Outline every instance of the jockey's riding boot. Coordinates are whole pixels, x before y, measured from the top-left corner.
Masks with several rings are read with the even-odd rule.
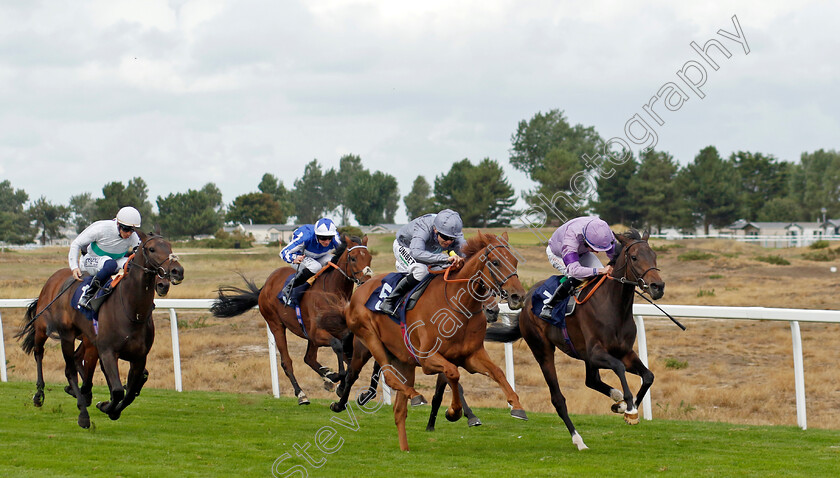
[[[550,298],[545,303],[542,310],[539,315],[539,317],[545,320],[551,319],[554,306],[563,299],[569,296],[574,287],[581,283],[580,281],[567,276],[562,279],[560,284]]]
[[[398,284],[393,288],[390,294],[380,305],[380,312],[390,315],[394,315],[396,310],[396,305],[400,297],[414,288],[420,281],[416,279],[410,273],[402,278]]]
[[[292,299],[296,302],[298,301],[303,293],[308,287],[307,281],[316,274],[305,268],[297,272],[296,276],[292,279],[287,287],[285,296],[287,304],[292,303]],[[300,287],[307,284],[307,287]]]
[[[97,277],[94,277],[88,287],[84,294],[80,297],[79,302],[79,306],[84,308],[91,309],[90,302],[94,297],[96,293],[101,287],[102,285],[100,281]]]

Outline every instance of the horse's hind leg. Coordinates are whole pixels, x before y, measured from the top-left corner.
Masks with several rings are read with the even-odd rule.
[[[45,327],[36,325],[33,352],[36,364],[37,375],[36,382],[36,392],[33,398],[33,405],[40,408],[43,404],[44,398],[44,390],[45,384],[43,376],[42,364],[45,350],[44,345],[48,337],[46,333]]]
[[[528,336],[526,340],[532,353],[540,367],[550,392],[551,402],[555,409],[558,415],[563,421],[571,435],[573,443],[577,446],[578,450],[588,449],[572,422],[569,416],[565,398],[560,389],[554,364],[555,348],[552,344],[548,343],[541,337],[532,337]]]
[[[90,418],[87,410],[87,406],[78,385],[78,378],[79,372],[76,367],[76,354],[74,349],[75,341],[75,337],[61,337],[61,346],[65,361],[65,374],[72,392],[72,395],[76,397],[77,402],[77,406],[80,412],[78,419],[78,425],[83,428],[90,428]]]
[[[447,382],[445,375],[438,373],[435,390],[431,403],[431,409],[426,431],[431,432],[435,430],[436,417],[440,407]]]
[[[338,371],[328,378],[334,382],[338,382],[345,373],[346,373],[344,359],[343,342],[333,337],[330,340],[330,346],[336,355],[337,357],[337,365]]]
[[[281,324],[267,321],[271,331],[275,339],[275,343],[277,348],[280,353],[281,365],[294,390],[294,394],[298,399],[298,405],[307,405],[310,403],[306,395],[299,386],[294,374],[294,369],[291,357],[288,351],[288,345],[286,339],[286,328]]]
[[[81,376],[81,382],[80,390],[82,395],[85,399],[86,406],[90,406],[92,399],[92,380],[98,358],[98,354],[96,348],[82,336],[82,340],[75,350],[74,355],[77,370]],[[77,399],[71,387],[68,384],[65,388],[65,392]]]
[[[372,357],[367,348],[357,344],[354,348],[353,356],[348,366],[347,371],[339,387],[341,394],[338,402],[334,402],[330,405],[330,409],[334,412],[339,413],[345,410],[348,402],[352,387],[365,363]]]
[[[463,405],[464,414],[467,418],[469,427],[479,426],[483,424],[477,416],[476,416],[468,405],[465,399],[464,392],[462,385],[459,382],[458,387],[458,392],[460,396],[461,401]]]

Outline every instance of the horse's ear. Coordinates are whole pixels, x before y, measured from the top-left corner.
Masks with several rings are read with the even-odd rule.
[[[619,243],[624,244],[626,243],[626,238],[622,235],[613,232],[613,234],[615,238]]]
[[[342,242],[346,245],[350,243],[350,236],[349,236],[346,234],[342,234],[341,239],[342,237]]]
[[[509,242],[508,239],[508,235],[507,231],[504,231],[501,236],[504,240],[505,242]]]
[[[366,234],[362,239],[362,245],[364,245],[366,246],[368,242],[368,237]]]
[[[650,236],[650,232],[649,230],[645,230],[643,235],[642,240],[647,241],[649,241],[648,240]]]
[[[136,229],[135,232],[138,236],[141,242],[141,243],[146,241],[147,237],[146,233],[139,229]]]
[[[159,224],[156,224],[154,227],[154,234],[159,236],[163,235],[161,233],[161,228]]]

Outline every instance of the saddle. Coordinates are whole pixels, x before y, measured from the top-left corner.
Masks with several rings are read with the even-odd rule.
[[[397,323],[404,323],[404,313],[413,309],[434,276],[430,273],[414,288],[398,300],[395,310],[403,317],[389,316]],[[365,305],[371,311],[379,312],[379,305],[390,293],[396,284],[407,274],[396,272],[390,273],[383,278],[381,284],[372,292]]]

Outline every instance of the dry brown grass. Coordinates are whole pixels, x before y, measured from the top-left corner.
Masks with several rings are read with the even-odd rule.
[[[796,425],[790,329],[788,323],[767,321],[683,320],[689,329],[683,333],[666,319],[646,319],[650,367],[657,378],[651,390],[654,417],[723,421],[735,423]],[[667,285],[661,304],[684,304],[832,309],[840,308],[837,276],[828,271],[839,262],[813,262],[800,259],[804,249],[766,249],[733,241],[698,240],[677,242],[681,247],[658,252],[659,266]],[[257,311],[232,319],[216,319],[203,311],[179,312],[183,389],[271,393],[265,323]],[[840,325],[801,323],[809,427],[840,428],[840,385],[835,374],[836,352],[840,347]],[[171,298],[212,297],[219,284],[242,284],[237,271],[261,284],[273,269],[282,265],[275,249],[257,248],[244,254],[233,251],[178,251],[187,272],[184,284],[171,288]],[[0,253],[0,298],[34,298],[47,277],[64,263],[65,250]],[[584,364],[559,353],[555,360],[562,388],[571,413],[609,413],[610,400],[584,387]],[[517,390],[527,410],[553,412],[544,380],[527,346],[521,341],[514,344]],[[168,312],[155,312],[158,334],[149,357],[150,387],[173,388],[174,382]],[[34,364],[32,358],[23,354],[12,338],[22,317],[22,310],[2,309],[10,379],[34,381]],[[552,272],[544,257],[544,247],[526,233],[515,232],[510,239],[526,260],[520,265],[520,276],[526,287]],[[464,374],[463,381],[469,403],[475,406],[505,406],[503,395],[489,378]],[[301,361],[306,342],[291,335],[289,341],[297,378],[310,398],[333,398],[332,394],[322,389],[320,379]],[[371,237],[376,272],[394,270],[389,237]],[[63,383],[63,364],[56,341],[49,341],[45,364],[47,382]],[[678,261],[677,257],[692,250],[711,253],[716,257],[701,261]],[[792,262],[789,266],[776,266],[755,260],[756,256],[778,255]],[[503,364],[502,344],[486,344],[497,364]],[[429,395],[435,378],[420,376],[418,389]],[[321,348],[320,361],[335,368],[334,353]],[[291,386],[281,373],[281,394],[291,396]],[[687,363],[687,367],[678,369],[665,367],[668,360]],[[602,372],[603,379],[614,386],[618,383],[611,372]],[[675,243],[655,240],[657,247]],[[635,389],[639,380],[632,376],[631,383]],[[700,290],[715,292],[697,297]],[[366,383],[369,367],[361,375]],[[98,372],[97,384],[105,383]],[[64,394],[58,388],[50,394]]]

